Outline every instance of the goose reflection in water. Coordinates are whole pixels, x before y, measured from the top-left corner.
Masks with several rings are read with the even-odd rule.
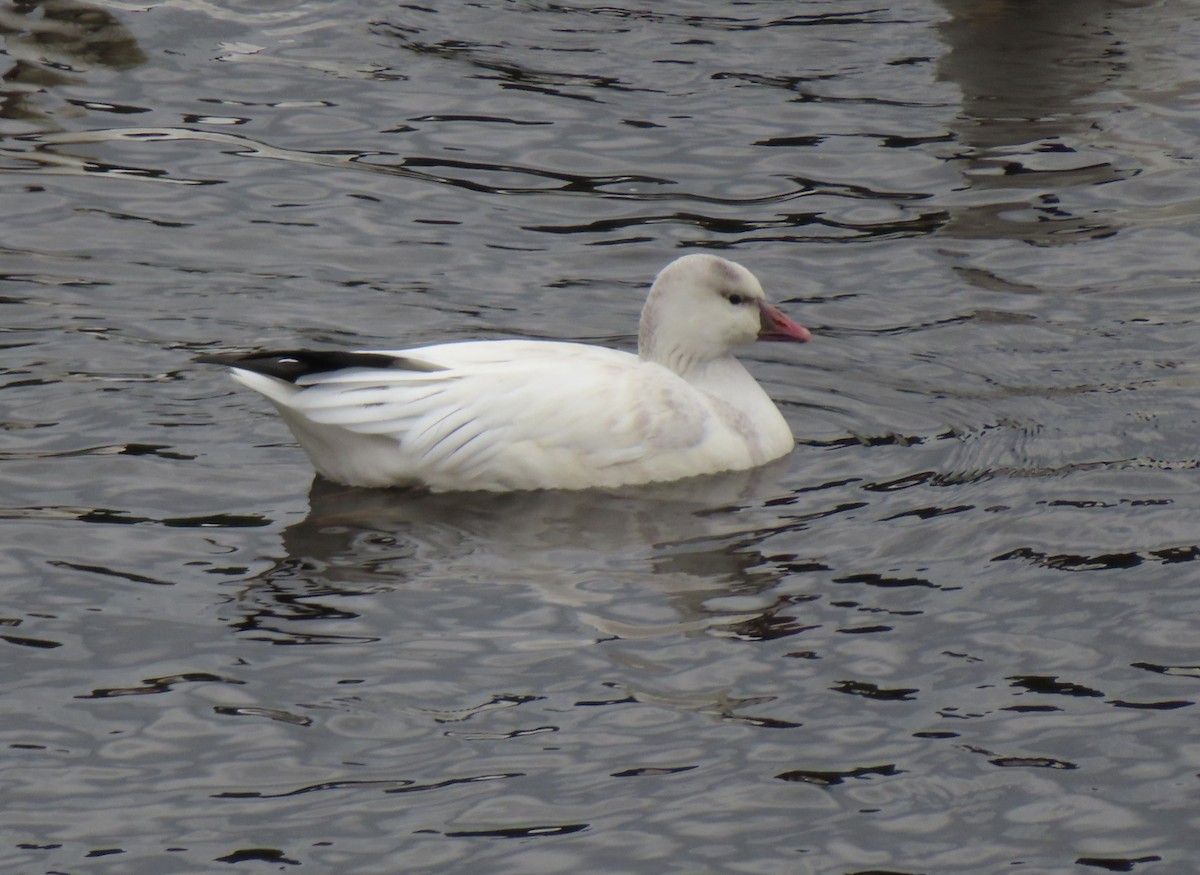
[[[719,634],[761,637],[781,604],[766,593],[779,580],[771,559],[760,552],[756,543],[781,525],[779,510],[765,506],[775,493],[781,462],[763,468],[615,492],[432,493],[344,487],[316,477],[311,490],[309,515],[281,534],[286,556],[246,582],[236,602],[235,630],[278,643],[320,643],[374,640],[378,629],[371,622],[358,622],[364,596],[380,597],[403,588],[457,588],[454,596],[476,599],[482,611],[494,596],[487,587],[514,585],[534,588],[543,603],[568,608],[600,638],[629,638],[717,629]],[[710,599],[735,595],[728,610],[707,603]]]

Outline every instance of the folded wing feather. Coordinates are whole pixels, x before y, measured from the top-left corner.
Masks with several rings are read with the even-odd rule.
[[[356,435],[390,437],[400,448],[395,463],[412,471],[412,476],[437,489],[439,480],[456,483],[470,477],[486,488],[506,488],[509,484],[535,482],[544,487],[572,487],[576,478],[595,479],[597,471],[610,471],[613,484],[628,480],[628,469],[653,455],[667,476],[700,471],[718,448],[706,448],[710,401],[673,373],[627,353],[572,344],[511,342],[501,344],[447,345],[405,351],[406,362],[425,362],[430,369],[353,368],[301,376],[287,399],[275,398],[277,405],[317,426],[325,440],[331,440],[328,429],[343,429]],[[508,345],[532,347],[523,354],[498,355]]]

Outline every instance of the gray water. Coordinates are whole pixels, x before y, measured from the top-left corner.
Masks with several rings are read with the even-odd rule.
[[[659,2],[638,7],[540,2],[56,2],[0,8],[0,401],[2,734],[0,871],[18,873],[336,872],[341,873],[1194,873],[1200,854],[1200,602],[1196,425],[1200,367],[1200,173],[1200,4],[1194,1]],[[814,329],[813,344],[748,349],[745,359],[784,410],[800,444],[791,456],[760,471],[615,493],[425,496],[314,484],[309,464],[267,405],[196,355],[276,347],[381,348],[465,338],[535,336],[630,346],[647,282],[668,259],[701,249],[746,263],[788,314]]]

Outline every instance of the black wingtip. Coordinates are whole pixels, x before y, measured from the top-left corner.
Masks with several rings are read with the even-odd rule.
[[[435,365],[402,357],[379,353],[370,353],[329,350],[287,350],[245,354],[206,354],[195,359],[197,363],[219,364],[269,376],[292,383],[306,376],[351,368],[398,369],[430,372],[443,369]]]

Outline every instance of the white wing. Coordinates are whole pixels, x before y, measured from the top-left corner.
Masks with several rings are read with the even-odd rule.
[[[337,480],[365,485],[418,482],[436,489],[487,489],[576,488],[671,479],[749,465],[744,446],[717,417],[712,399],[666,369],[623,352],[577,344],[530,341],[497,341],[441,345],[386,353],[435,370],[394,368],[351,368],[305,376],[292,385],[257,374],[238,373],[242,381],[268,395],[284,415],[322,473]],[[269,393],[261,384],[265,379],[273,384]]]

